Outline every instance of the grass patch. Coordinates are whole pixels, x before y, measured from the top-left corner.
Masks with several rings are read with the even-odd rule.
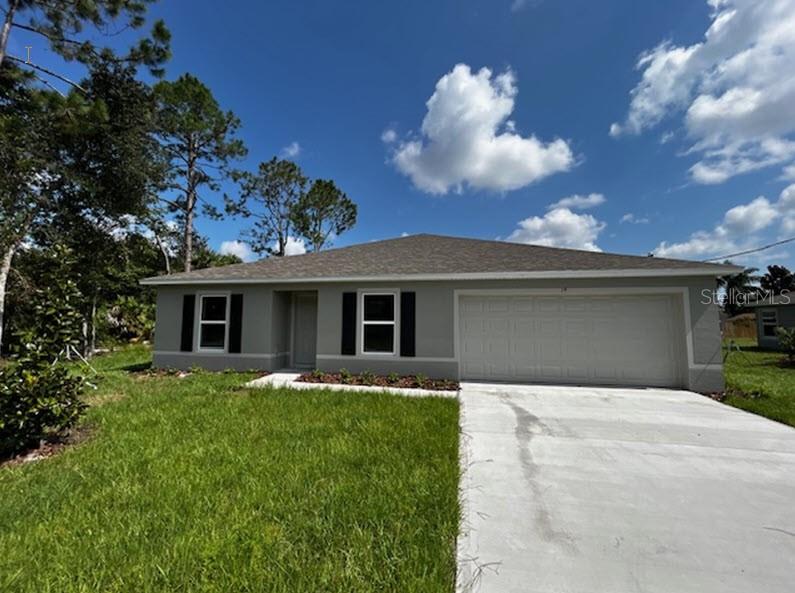
[[[795,367],[782,365],[787,357],[779,352],[760,350],[754,340],[735,340],[742,350],[730,352],[724,366],[727,394],[723,401],[728,404],[795,427]]]
[[[93,432],[92,438],[47,460],[0,469],[0,592],[118,592],[193,591],[208,592],[332,592],[397,591],[429,593],[453,591],[455,564],[454,542],[458,527],[458,405],[457,400],[314,391],[246,390],[240,387],[253,374],[195,373],[186,377],[142,375],[150,353],[140,346],[97,358],[97,386],[85,423]]]

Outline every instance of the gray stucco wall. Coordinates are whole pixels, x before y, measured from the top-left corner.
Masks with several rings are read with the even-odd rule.
[[[272,291],[269,287],[257,285],[232,285],[221,287],[217,286],[159,287],[157,293],[157,306],[153,366],[167,368],[186,368],[198,366],[212,370],[223,370],[229,368],[239,370],[258,369],[269,370],[273,368],[271,351],[271,323]],[[199,310],[199,295],[228,294],[243,294],[243,315],[241,345],[242,354],[206,352],[180,352],[183,295],[188,294],[197,294],[195,316]],[[194,331],[194,351],[199,333]]]
[[[355,372],[369,370],[376,372],[423,373],[429,376],[458,378],[458,364],[455,358],[455,290],[546,289],[648,289],[651,294],[655,288],[686,288],[688,296],[691,339],[689,349],[686,332],[682,331],[682,352],[692,351],[683,362],[685,370],[682,386],[701,391],[715,391],[723,388],[718,310],[711,297],[716,285],[713,278],[617,278],[605,280],[600,279],[452,282],[369,283],[231,286],[226,291],[244,293],[243,355],[220,355],[231,368],[250,368],[254,361],[267,371],[289,364],[282,353],[289,350],[290,332],[290,308],[289,291],[316,289],[318,296],[317,367],[324,370],[337,370],[343,367]],[[409,290],[416,293],[416,357],[369,355],[341,356],[342,293],[379,290]],[[163,287],[158,290],[158,312],[155,347],[155,364],[181,367],[186,361],[199,361],[197,354],[178,353],[181,317],[182,295],[186,292],[213,292],[213,287]],[[357,322],[357,350],[360,345]],[[685,303],[679,298],[680,308]]]
[[[790,328],[795,327],[795,303],[788,305],[783,305],[767,307],[768,306],[755,308],[757,329],[758,344],[761,348],[778,349],[780,346],[777,336],[764,336],[762,325],[762,313],[766,311],[776,311],[777,315],[778,326]]]

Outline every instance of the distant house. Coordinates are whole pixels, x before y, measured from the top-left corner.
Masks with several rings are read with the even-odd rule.
[[[428,235],[417,235],[312,253],[145,279],[142,284],[158,287],[154,366],[256,369],[306,368],[412,374],[469,380],[685,387],[701,391],[717,391],[723,387],[718,309],[712,297],[718,277],[741,270],[732,266]]]
[[[750,306],[756,311],[757,338],[758,345],[763,348],[778,349],[780,345],[775,329],[779,327],[795,328],[795,294],[787,293],[775,296]]]

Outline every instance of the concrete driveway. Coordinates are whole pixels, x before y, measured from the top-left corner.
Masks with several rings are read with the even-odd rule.
[[[685,391],[470,384],[461,387],[464,532],[459,541],[459,590],[486,593],[637,593],[774,593],[795,591],[795,430]]]

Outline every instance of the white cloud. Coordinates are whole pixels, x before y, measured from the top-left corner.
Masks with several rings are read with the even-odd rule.
[[[386,144],[390,144],[396,141],[398,136],[396,131],[391,128],[387,128],[382,132],[381,137],[381,141]]]
[[[788,181],[795,181],[795,163],[784,168],[781,178]]]
[[[546,213],[543,217],[535,216],[524,219],[518,223],[518,228],[511,233],[507,240],[512,242],[579,249],[591,251],[602,251],[594,242],[607,225],[588,214],[577,214],[566,208],[556,208]]]
[[[220,246],[219,252],[223,255],[232,255],[236,256],[245,262],[252,261],[256,258],[248,244],[237,240],[233,241],[223,241]]]
[[[410,236],[409,233],[405,232],[402,232],[400,236],[402,238],[404,238]]]
[[[574,210],[579,209],[590,209],[607,202],[603,194],[593,193],[587,195],[578,195],[576,194],[562,199],[549,205],[547,209],[551,210],[559,208],[566,208]]]
[[[285,247],[285,255],[288,256],[304,254],[307,250],[303,239],[299,239],[288,235],[287,241]]]
[[[778,164],[791,162],[795,157],[795,144],[790,139],[795,130],[795,0],[708,0],[712,9],[711,22],[702,41],[689,46],[677,46],[670,42],[664,42],[641,55],[636,66],[642,72],[640,81],[632,91],[628,115],[622,124],[612,124],[610,134],[615,136],[625,133],[637,134],[676,114],[681,114],[690,147],[688,154],[697,154],[700,160],[690,168],[694,182],[710,184],[721,183],[733,176]]]
[[[748,203],[733,207],[724,214],[723,220],[710,231],[703,230],[693,233],[688,240],[680,243],[672,243],[662,242],[654,251],[655,255],[662,257],[708,259],[758,246],[763,238],[762,231],[768,231],[778,225],[779,233],[789,233],[795,231],[795,183],[783,190],[776,202],[772,203],[766,198],[761,196]]]
[[[620,223],[643,224],[647,224],[651,221],[646,217],[638,217],[631,213],[625,213],[620,220]]]
[[[445,194],[451,190],[462,191],[464,187],[497,191],[509,191],[523,187],[554,173],[569,170],[574,164],[574,156],[566,141],[558,139],[545,143],[534,136],[523,137],[515,132],[515,126],[507,123],[512,112],[517,91],[514,73],[509,70],[495,76],[487,67],[474,74],[467,64],[458,64],[438,81],[435,91],[427,103],[427,112],[421,126],[421,137],[398,144],[392,158],[398,169],[409,177],[417,188],[428,193]]]
[[[287,158],[294,158],[300,155],[301,151],[301,146],[297,141],[293,141],[282,149],[282,154]]]

